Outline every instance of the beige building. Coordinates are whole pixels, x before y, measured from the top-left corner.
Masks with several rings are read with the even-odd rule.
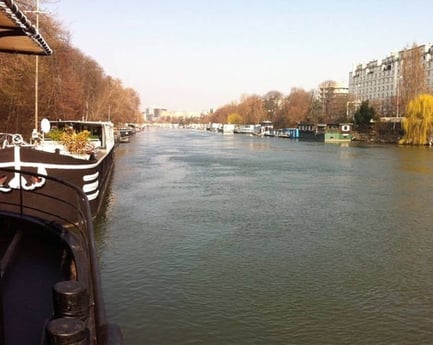
[[[332,81],[325,81],[319,85],[319,99],[321,103],[324,117],[327,122],[338,120],[341,120],[346,114],[346,107],[348,99],[348,88],[343,84],[338,82]]]
[[[399,108],[400,86],[399,82],[402,77],[402,57],[405,50],[396,53],[392,53],[385,58],[373,60],[367,63],[357,65],[352,72],[349,73],[349,85],[350,103],[357,104],[367,100],[373,105],[380,114],[384,116],[398,116],[401,112]],[[412,49],[420,49],[423,64],[425,72],[426,84],[430,89],[433,89],[433,65],[432,61],[433,49],[433,45],[428,44],[418,46]]]

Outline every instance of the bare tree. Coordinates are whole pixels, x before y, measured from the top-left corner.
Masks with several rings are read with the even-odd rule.
[[[255,124],[259,123],[264,120],[266,120],[268,116],[264,106],[264,102],[261,96],[255,95],[250,95],[248,96],[244,95],[241,100],[241,102],[238,107],[238,112],[243,118],[245,123],[250,124]]]
[[[284,103],[284,120],[285,126],[289,126],[291,127],[295,125],[299,122],[305,119],[309,111],[310,107],[311,97],[310,93],[301,88],[292,88],[289,95],[285,98]]]
[[[275,125],[275,123],[279,117],[279,116],[281,112],[283,100],[284,97],[282,93],[278,91],[268,91],[263,97],[263,105],[265,109],[264,109],[267,115],[269,120],[273,121]]]
[[[421,94],[427,92],[426,77],[423,59],[423,50],[424,46],[417,46],[415,42],[412,47],[413,48],[403,50],[401,57],[401,77],[398,81],[399,85],[397,87],[397,102],[398,112],[403,115],[409,102]]]
[[[86,118],[93,120],[106,120],[110,103],[117,115],[113,117],[112,121],[136,122],[140,117],[140,100],[136,91],[123,86],[121,82],[105,74],[101,66],[95,61],[73,46],[70,41],[70,33],[63,29],[62,25],[47,13],[42,13],[39,18],[40,30],[54,52],[53,56],[38,58],[39,80],[38,86],[39,94],[38,100],[40,118],[45,117],[51,119],[77,119]],[[0,131],[21,133],[25,135],[30,134],[34,126],[35,62],[35,58],[31,56],[0,54],[0,110]],[[35,16],[33,0],[19,0],[18,4],[34,23]]]

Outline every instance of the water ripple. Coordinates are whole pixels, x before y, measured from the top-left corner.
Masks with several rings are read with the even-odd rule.
[[[139,134],[117,158],[109,205],[98,229],[98,247],[101,261],[103,286],[110,318],[121,324],[127,344],[430,344],[433,338],[433,251],[432,217],[428,206],[433,199],[431,151],[382,147],[360,148],[238,136],[228,138],[201,132],[151,130]]]

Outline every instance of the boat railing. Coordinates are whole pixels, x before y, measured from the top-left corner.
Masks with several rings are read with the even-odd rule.
[[[97,325],[101,326],[106,324],[100,277],[98,268],[93,225],[93,221],[89,202],[84,192],[74,185],[58,178],[27,171],[4,168],[0,168],[0,177],[7,174],[18,176],[19,185],[14,189],[5,193],[0,193],[0,211],[14,214],[16,216],[25,218],[32,217],[58,224],[79,236],[86,249],[92,276],[92,282],[93,296],[98,299],[95,303],[98,307],[95,314]],[[50,182],[52,189],[60,189],[69,197],[64,199],[57,194],[51,194],[43,189],[27,189],[23,188],[22,183],[34,178],[41,179],[45,179]],[[50,202],[32,202],[32,200],[46,200]],[[57,213],[60,209],[62,212]]]
[[[17,177],[18,185],[13,189],[18,192],[17,197],[9,197],[11,193],[5,193],[6,198],[1,198],[0,207],[7,205],[7,209],[18,213],[22,216],[29,215],[43,219],[49,219],[62,225],[67,227],[71,227],[81,234],[86,241],[93,227],[89,204],[87,198],[83,192],[76,186],[58,178],[24,170],[18,170],[7,168],[0,168],[0,175],[9,174],[13,174]],[[25,183],[33,179],[43,179],[51,182],[51,189],[61,188],[66,193],[71,193],[76,196],[74,202],[68,201],[74,198],[63,199],[57,195],[44,192],[44,189],[27,189]],[[31,200],[31,195],[37,195],[40,200],[42,198],[50,201],[50,203],[41,202],[36,204],[25,201]],[[59,213],[57,211],[67,209],[70,211]],[[71,217],[61,216],[65,214],[71,214]]]
[[[5,133],[0,133],[0,149],[7,148],[5,147],[20,146],[33,146],[32,144],[25,142],[21,134]]]

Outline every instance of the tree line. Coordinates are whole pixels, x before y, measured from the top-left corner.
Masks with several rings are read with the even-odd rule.
[[[264,120],[271,120],[277,128],[291,127],[301,122],[323,123],[352,121],[362,130],[369,130],[371,120],[378,121],[381,116],[393,116],[400,117],[405,116],[408,104],[421,94],[432,94],[432,90],[427,85],[426,76],[424,48],[414,43],[412,47],[406,49],[402,52],[400,65],[401,73],[397,81],[397,95],[382,99],[360,102],[356,99],[354,94],[335,92],[335,82],[330,80],[321,83],[318,90],[307,91],[299,88],[293,88],[287,96],[278,91],[271,91],[262,96],[256,95],[243,96],[239,102],[233,102],[219,108],[210,115],[203,118],[203,122],[246,124],[258,123]]]
[[[203,119],[204,122],[243,124],[254,124],[259,123],[264,120],[271,120],[276,128],[292,127],[301,122],[311,122],[313,123],[338,121],[345,121],[346,117],[344,109],[335,110],[331,112],[326,111],[326,105],[317,96],[317,91],[313,90],[307,91],[301,88],[292,88],[289,94],[285,95],[278,91],[269,91],[264,96],[254,95],[246,95],[242,96],[239,102],[233,102],[221,107]],[[344,99],[344,108],[346,103],[346,99]]]
[[[38,58],[39,81],[38,86],[38,119],[46,118],[53,120],[72,120],[83,119],[95,121],[104,120],[111,120],[116,126],[126,122],[138,122],[141,118],[139,95],[134,89],[124,86],[120,80],[105,73],[102,67],[94,60],[72,45],[69,31],[63,28],[61,23],[50,14],[39,14],[39,24],[40,32],[53,50],[53,56]],[[36,61],[34,56],[30,56],[10,54],[0,54],[0,111],[1,131],[15,133],[30,134],[35,125],[35,81]],[[32,23],[36,22],[35,14],[31,13],[34,8],[34,0],[22,0],[16,2],[20,9],[24,11]]]

